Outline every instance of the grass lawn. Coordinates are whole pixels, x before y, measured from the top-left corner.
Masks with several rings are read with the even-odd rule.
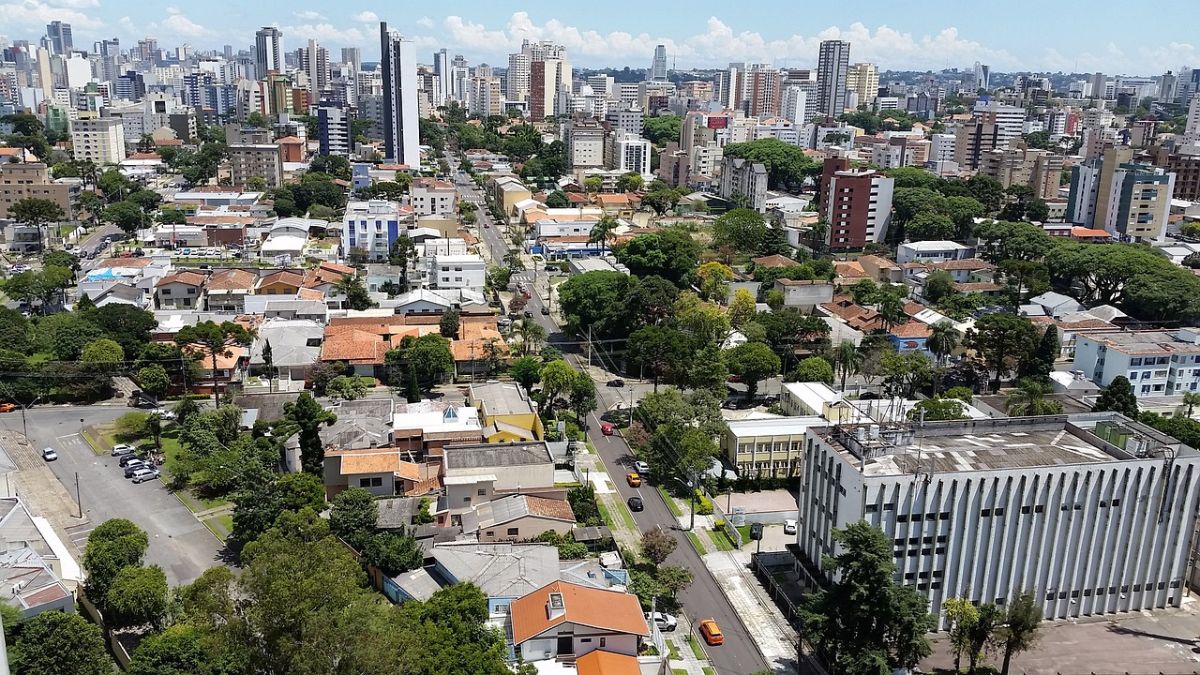
[[[687,640],[689,645],[696,659],[701,660],[706,660],[707,657],[701,645],[694,635],[688,633]]]
[[[694,531],[689,531],[685,533],[699,555],[704,555],[708,552],[700,539]]]
[[[672,675],[688,675],[688,671],[685,669],[674,669],[673,667],[672,671]]]
[[[715,669],[709,666],[702,666],[702,670],[705,675],[716,675]]]
[[[731,551],[735,548],[722,527],[721,531],[713,530],[708,530],[708,536],[718,551]]]
[[[670,512],[676,517],[681,517],[683,513],[674,499],[666,489],[660,485],[655,487],[662,496]]]
[[[231,533],[233,526],[232,515],[226,514],[213,518],[209,518],[202,521],[209,530],[220,540],[224,542]]]
[[[616,513],[610,513],[606,507],[602,500],[597,500],[597,505],[603,519],[610,528],[621,527],[635,532],[639,531],[637,525],[627,507],[622,503],[617,503],[615,509]],[[620,523],[616,522],[615,517],[620,519]]]
[[[673,640],[665,639],[669,654],[669,658],[676,661],[681,660],[678,650]]]
[[[751,540],[750,534],[751,528],[750,524],[744,524],[736,527],[741,536],[744,545]]]

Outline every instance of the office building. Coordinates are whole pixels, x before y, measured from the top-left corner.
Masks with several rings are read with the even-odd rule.
[[[838,40],[825,40],[820,43],[817,76],[819,92],[819,113],[832,117],[838,117],[843,114],[846,106],[847,74],[849,66],[850,42]]]
[[[47,36],[51,50],[54,54],[63,55],[70,53],[73,49],[72,29],[71,24],[55,20],[46,25]]]
[[[807,430],[796,542],[808,564],[828,575],[824,559],[840,550],[832,532],[862,520],[880,529],[891,544],[896,567],[894,581],[911,586],[925,596],[940,628],[946,627],[942,603],[953,596],[1005,606],[1019,594],[1030,591],[1046,620],[1178,607],[1182,597],[1196,515],[1198,452],[1174,439],[1117,413],[1100,413],[890,425],[845,424]]]
[[[362,49],[359,47],[343,47],[341,50],[341,62],[350,65],[353,70],[357,72],[361,69],[362,61]]]
[[[860,249],[869,243],[878,243],[886,237],[891,215],[894,180],[873,170],[856,170],[850,168],[848,160],[841,158],[825,159],[822,169],[821,190],[821,206],[828,224],[827,243],[832,250]]]
[[[655,47],[652,63],[649,72],[649,79],[663,81],[667,80],[667,58],[665,45],[660,44]]]
[[[284,51],[282,41],[282,32],[277,28],[268,26],[256,31],[255,56],[256,78],[265,79],[270,72],[282,72],[284,68]]]
[[[955,141],[954,160],[960,168],[975,170],[979,168],[984,154],[1000,146],[1000,130],[997,124],[984,122],[979,119],[962,124],[955,132]]]
[[[990,90],[990,66],[976,61],[974,65],[974,91],[985,90]]]
[[[90,160],[96,164],[118,164],[126,158],[124,126],[121,118],[91,118],[71,120],[71,137],[75,160]]]
[[[764,477],[793,478],[802,472],[807,428],[828,426],[830,422],[821,416],[789,416],[767,419],[754,419],[730,421],[721,440],[723,454],[741,477]]]
[[[283,172],[279,146],[273,143],[241,143],[228,145],[231,179],[234,186],[247,187],[253,179],[260,179],[267,188],[279,187],[282,183]]]
[[[344,156],[350,156],[353,146],[350,116],[345,108],[338,106],[330,106],[324,105],[317,108],[317,123],[320,147],[319,154],[325,156],[331,155]]]
[[[847,73],[847,90],[855,95],[855,107],[864,105],[870,108],[878,94],[879,86],[879,71],[875,63],[856,63],[849,66]]]
[[[418,100],[416,52],[415,43],[389,31],[385,22],[381,22],[380,27],[383,80],[385,154],[387,159],[416,168],[420,166],[420,158],[418,124]]]
[[[437,89],[437,96],[433,99],[434,106],[441,106],[445,104],[449,97],[452,90],[452,77],[451,66],[447,49],[443,48],[434,52],[433,69],[433,73],[438,82]]]
[[[740,158],[726,156],[722,158],[720,176],[719,195],[726,200],[732,200],[740,196],[746,200],[747,206],[761,213],[766,212],[766,195],[769,178],[767,170],[763,164]]]

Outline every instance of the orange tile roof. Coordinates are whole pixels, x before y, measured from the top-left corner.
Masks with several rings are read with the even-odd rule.
[[[976,258],[952,260],[928,263],[931,268],[942,270],[994,270],[996,266],[984,260]]]
[[[248,290],[253,288],[258,276],[246,270],[232,268],[217,271],[212,274],[207,287],[209,291],[218,290]]]
[[[353,364],[382,364],[386,353],[390,348],[390,344],[381,337],[368,331],[353,329],[331,335],[327,329],[321,352],[321,361],[346,361]]]
[[[753,258],[752,261],[757,267],[780,268],[788,267],[798,265],[797,261],[782,255],[776,254],[772,255]]]
[[[868,262],[882,269],[889,268],[898,268],[897,264],[892,260],[882,256],[872,255],[864,255],[859,257],[858,262],[860,265],[865,262]]]
[[[304,277],[294,271],[282,270],[263,277],[259,283],[259,286],[265,286],[277,283],[281,283],[285,285],[300,288],[304,282]]]
[[[181,271],[161,277],[156,284],[156,288],[173,283],[178,283],[193,286],[203,286],[207,276],[191,271]]]
[[[858,261],[835,261],[834,264],[835,271],[837,276],[847,278],[866,278],[869,276]]]
[[[597,649],[586,654],[576,660],[576,670],[579,675],[640,675],[640,669],[637,657]]]
[[[297,297],[298,300],[311,300],[324,301],[326,297],[324,293],[318,290],[309,288],[302,288],[298,290]]]
[[[304,142],[297,137],[293,136],[289,136],[278,139],[276,143],[280,145],[287,144],[291,145],[298,144],[304,144]]]
[[[374,473],[393,473],[398,471],[401,461],[398,452],[394,451],[350,453],[342,455],[340,473],[344,475]]]
[[[525,498],[528,510],[530,514],[538,516],[575,522],[575,517],[570,505],[566,500],[554,499],[526,495]]]
[[[928,325],[922,322],[914,320],[911,320],[904,323],[893,326],[888,330],[890,334],[900,338],[926,338],[930,336],[932,332]]]
[[[630,199],[628,195],[623,193],[617,193],[613,194],[597,194],[596,199],[600,204],[611,205],[627,205],[630,203]]]
[[[954,284],[954,288],[960,292],[987,292],[1003,290],[1005,287],[999,284],[987,282],[974,282],[970,283],[958,283]]]
[[[1071,236],[1077,238],[1109,238],[1111,235],[1106,230],[1081,227],[1071,227]]]
[[[234,368],[240,359],[249,355],[249,347],[235,345],[222,352],[217,353],[217,370],[228,370]],[[197,362],[199,369],[209,371],[212,366],[212,351],[200,345],[189,344],[184,347],[188,352],[201,355],[201,357]]]
[[[589,588],[561,581],[555,581],[512,602],[510,606],[510,613],[514,643],[521,644],[561,624],[568,622],[615,633],[649,636],[649,631],[637,597],[624,592]],[[563,614],[551,619],[547,607],[551,593],[562,594],[564,609]]]

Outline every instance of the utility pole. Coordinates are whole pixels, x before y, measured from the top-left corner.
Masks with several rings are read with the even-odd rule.
[[[79,473],[75,472],[75,478],[77,498],[78,512],[78,516],[81,520],[83,517],[83,513],[80,489]]]

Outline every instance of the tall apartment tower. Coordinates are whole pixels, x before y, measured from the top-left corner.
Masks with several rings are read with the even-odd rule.
[[[309,84],[309,98],[310,104],[315,104],[320,100],[322,92],[329,88],[329,62],[328,51],[325,47],[319,46],[316,40],[308,39],[306,48],[301,51],[302,59],[301,66],[308,76]]]
[[[821,189],[821,207],[829,224],[827,242],[831,250],[860,249],[868,243],[877,243],[885,239],[889,226],[895,180],[873,170],[850,168],[848,159],[843,158],[827,158],[822,166]]]
[[[1107,96],[1107,78],[1103,72],[1097,72],[1092,75],[1091,80],[1091,98],[1104,100]]]
[[[284,67],[284,55],[282,41],[282,33],[278,28],[268,26],[262,28],[256,32],[255,54],[256,75],[257,79],[265,79],[270,71],[281,72]]]
[[[341,50],[341,63],[350,64],[355,72],[361,71],[362,57],[362,49],[359,47],[343,47]]]
[[[1192,94],[1189,104],[1185,125],[1185,135],[1188,139],[1195,140],[1200,140],[1200,93]]]
[[[434,52],[433,68],[433,72],[437,79],[438,83],[438,100],[432,101],[435,106],[444,105],[452,93],[452,73],[450,59],[447,50],[444,48]]]
[[[667,79],[667,58],[665,45],[656,45],[648,79],[653,80],[663,81]]]
[[[382,80],[383,84],[385,154],[388,159],[416,168],[420,166],[418,123],[418,80],[415,43],[389,31],[386,22],[380,22]]]
[[[879,83],[879,71],[875,63],[857,63],[851,65],[847,72],[847,90],[856,94],[856,105],[865,105],[869,107],[878,95]]]
[[[846,88],[850,51],[850,43],[842,40],[827,40],[820,43],[818,66],[819,112],[828,116],[837,117],[844,113],[846,102]]]
[[[55,20],[47,24],[47,34],[53,53],[61,55],[64,55],[72,51],[73,47],[72,31],[71,24]]]
[[[509,101],[524,101],[528,99],[530,91],[530,74],[531,60],[529,55],[524,53],[514,53],[509,55],[505,84],[505,95]]]
[[[572,77],[572,68],[564,46],[547,41],[532,43],[526,40],[522,46],[522,53],[528,56],[530,65],[529,96],[529,106],[531,118],[536,121],[542,120],[545,116],[563,114],[570,110],[570,101]]]
[[[990,66],[976,61],[974,65],[974,80],[975,90],[990,90]]]

